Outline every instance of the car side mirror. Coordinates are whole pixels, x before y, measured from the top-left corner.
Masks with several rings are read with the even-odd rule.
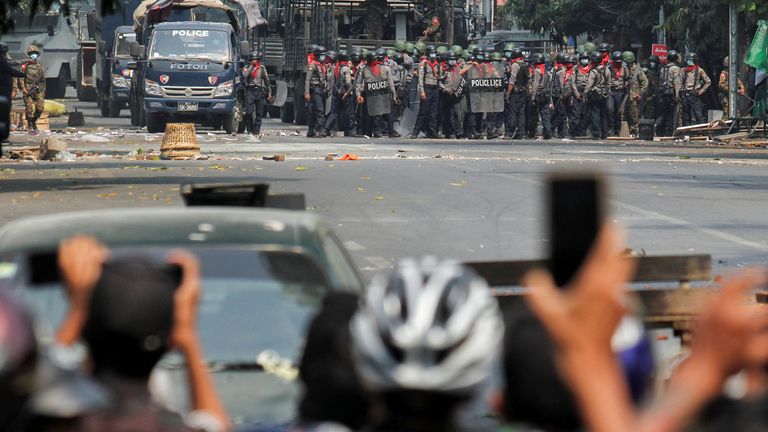
[[[246,58],[250,53],[251,49],[250,48],[250,43],[247,41],[241,41],[240,44],[240,55],[242,58]]]
[[[131,70],[136,70],[138,69],[136,61],[128,61],[125,66],[126,69]]]

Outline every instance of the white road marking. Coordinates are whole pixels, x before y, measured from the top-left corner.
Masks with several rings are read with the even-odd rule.
[[[354,241],[347,241],[343,243],[345,244],[344,245],[348,250],[353,251],[365,250],[367,248]]]
[[[365,257],[365,260],[369,263],[373,265],[376,269],[384,269],[392,267],[392,265],[390,261],[384,258],[380,257]]]

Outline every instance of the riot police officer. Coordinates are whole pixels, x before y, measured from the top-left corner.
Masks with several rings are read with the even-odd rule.
[[[622,119],[622,106],[629,87],[629,72],[626,66],[624,66],[622,56],[620,51],[616,51],[611,54],[611,64],[606,66],[609,78],[609,90],[610,90],[608,102],[608,126],[609,134],[615,136],[620,136]]]
[[[22,81],[22,89],[26,110],[25,114],[28,124],[28,129],[31,134],[38,130],[36,122],[42,114],[44,110],[45,90],[45,84],[44,69],[42,65],[38,60],[41,51],[33,45],[28,48],[27,53],[30,59],[26,64],[22,66],[24,73],[24,77]]]
[[[435,47],[430,45],[426,49],[427,58],[420,62],[418,70],[418,91],[420,100],[421,100],[415,129],[411,135],[412,139],[417,138],[420,132],[424,131],[428,138],[437,138],[437,121],[439,92],[438,88],[439,70],[439,64],[437,58],[437,52]]]
[[[589,103],[588,103],[586,90],[588,82],[590,70],[591,70],[590,53],[583,51],[578,55],[578,66],[575,73],[575,82],[576,90],[573,102],[573,113],[575,117],[574,123],[571,130],[571,137],[580,137],[586,135],[587,129],[590,123]]]
[[[683,73],[681,92],[681,99],[683,111],[683,124],[686,126],[693,124],[700,124],[706,122],[706,117],[704,113],[705,108],[701,98],[709,88],[711,84],[710,78],[698,64],[698,57],[696,53],[691,52],[686,54],[685,59],[685,66],[682,73]]]
[[[544,139],[551,139],[552,133],[550,119],[550,109],[553,105],[550,96],[550,76],[546,71],[545,58],[543,54],[537,53],[532,56],[533,66],[533,73],[531,79],[531,89],[529,97],[540,120]]]
[[[610,61],[611,51],[610,53],[611,46],[607,43],[602,43],[597,47],[597,52],[599,52],[601,56],[601,60],[600,64],[603,66],[607,66]]]
[[[337,53],[332,50],[328,50],[325,54],[326,82],[326,101],[325,111],[326,117],[323,132],[323,136],[335,136],[338,130],[338,118],[340,107],[340,100],[338,96],[338,86],[339,66],[337,62]]]
[[[529,79],[529,69],[525,64],[522,50],[517,48],[512,48],[510,43],[506,45],[510,48],[509,55],[509,65],[507,69],[507,82],[506,115],[506,137],[514,139],[522,139],[525,132],[526,102],[527,98],[527,91]]]
[[[272,102],[271,88],[269,85],[269,78],[266,67],[261,64],[261,55],[259,51],[252,51],[249,56],[250,64],[242,70],[246,88],[245,101],[245,117],[246,131],[254,135],[260,136],[260,132],[265,101]]]
[[[682,78],[681,69],[676,63],[679,59],[679,54],[674,50],[670,50],[667,55],[668,63],[660,72],[659,85],[659,97],[656,102],[656,118],[655,125],[657,129],[656,134],[660,136],[671,136],[677,127],[680,93],[682,85]]]
[[[305,81],[304,94],[304,98],[307,103],[308,113],[308,128],[307,137],[324,137],[323,129],[325,125],[325,92],[327,80],[325,61],[325,48],[321,46],[316,46],[312,54],[311,60],[308,64]]]
[[[367,112],[371,122],[371,136],[374,138],[381,138],[388,130],[388,126],[384,116],[391,112],[393,99],[396,103],[396,95],[393,80],[389,69],[382,64],[383,57],[377,56],[375,52],[369,52],[366,57],[366,66],[360,70],[357,88],[357,100],[358,104],[366,104]]]
[[[659,92],[660,85],[659,81],[660,61],[659,57],[655,55],[651,55],[648,59],[647,68],[644,72],[648,81],[648,88],[642,100],[643,102],[641,109],[642,116],[646,119],[655,119],[655,114],[656,100],[660,97]]]
[[[338,76],[336,92],[340,102],[339,127],[344,133],[344,136],[349,137],[357,136],[355,116],[355,97],[354,93],[355,87],[355,71],[346,50],[341,50],[338,54]],[[359,57],[359,53],[353,51],[353,57]]]
[[[587,85],[585,90],[588,100],[591,123],[591,134],[594,139],[606,139],[608,131],[608,111],[607,102],[610,91],[609,86],[609,78],[607,69],[602,64],[603,56],[598,50],[590,55],[591,68],[589,72]]]
[[[461,138],[463,134],[463,121],[466,109],[466,101],[463,94],[463,84],[462,73],[459,68],[456,54],[451,51],[446,54],[447,60],[446,67],[442,73],[439,85],[440,87],[442,101],[441,105],[444,128],[444,134],[448,139]]]

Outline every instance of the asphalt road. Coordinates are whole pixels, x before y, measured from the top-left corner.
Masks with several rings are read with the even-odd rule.
[[[89,127],[55,135],[67,142],[71,151],[90,151],[94,157],[68,162],[7,162],[0,165],[0,223],[29,215],[96,208],[169,205],[181,205],[178,189],[181,182],[269,182],[275,192],[305,192],[310,210],[329,220],[366,274],[391,266],[398,257],[433,254],[465,260],[525,259],[542,256],[548,242],[543,223],[542,181],[549,172],[570,167],[594,167],[607,174],[611,182],[611,215],[628,229],[628,247],[654,255],[667,254],[712,253],[716,272],[768,262],[768,151],[764,149],[740,149],[688,143],[665,143],[566,141],[474,141],[333,139],[315,140],[298,135],[300,130],[268,119],[264,127],[269,135],[259,140],[203,131],[197,135],[206,161],[137,161],[128,156],[138,149],[157,150],[163,137],[128,128],[128,119],[98,119],[94,105],[77,103],[86,114]],[[41,138],[14,133],[11,148],[37,143]],[[359,155],[358,161],[322,160],[327,153]],[[262,155],[286,154],[286,162],[264,161]]]

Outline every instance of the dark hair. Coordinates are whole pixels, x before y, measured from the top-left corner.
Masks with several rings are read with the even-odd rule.
[[[369,399],[354,371],[351,355],[351,337],[349,326],[358,304],[358,296],[347,293],[329,293],[323,301],[322,307],[310,324],[308,329],[306,343],[300,365],[300,378],[304,386],[304,394],[299,407],[300,420],[337,422],[353,429],[358,429],[365,425],[368,418]]]
[[[522,303],[504,310],[506,327],[503,364],[505,380],[504,414],[509,421],[524,423],[549,431],[575,430],[582,428],[582,420],[572,394],[559,374],[554,359],[554,349],[553,344],[546,330],[526,305]]]
[[[174,294],[178,280],[145,257],[118,259],[104,265],[102,275],[92,294],[87,322],[83,331],[83,337],[89,348],[96,374],[106,371],[131,378],[147,378],[158,361],[166,353],[174,315]]]

